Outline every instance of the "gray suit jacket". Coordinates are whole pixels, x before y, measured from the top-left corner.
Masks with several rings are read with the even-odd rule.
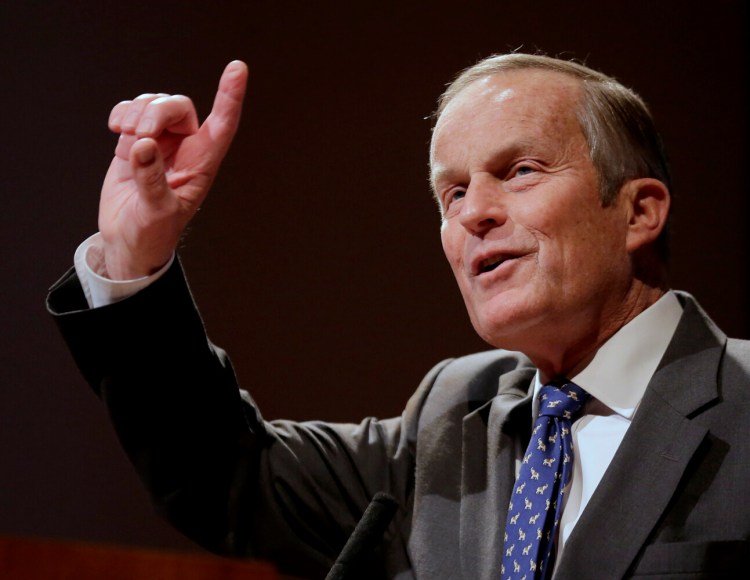
[[[285,572],[322,578],[376,491],[391,492],[401,507],[363,578],[498,578],[507,506],[514,480],[515,462],[528,443],[531,424],[530,385],[534,369],[523,355],[504,351],[482,353],[440,363],[425,378],[400,417],[380,421],[370,418],[359,424],[264,422],[248,394],[239,390],[227,356],[207,340],[180,269],[177,264],[159,282],[124,302],[88,311],[76,278],[71,272],[53,287],[47,302],[83,374],[107,406],[122,443],[161,512],[184,533],[214,552],[274,559]],[[679,295],[686,310],[671,344],[652,380],[624,441],[567,543],[556,577],[573,579],[639,577],[718,578],[737,570],[750,536],[750,502],[742,498],[750,481],[750,344],[727,339],[687,294]]]

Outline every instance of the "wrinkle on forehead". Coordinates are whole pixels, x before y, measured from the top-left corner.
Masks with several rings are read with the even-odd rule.
[[[552,91],[559,100],[563,100],[567,104],[574,103],[580,99],[582,91],[582,85],[580,80],[562,72],[537,69],[515,69],[487,75],[468,84],[459,91],[444,108],[436,122],[435,129],[439,126],[444,119],[450,117],[449,112],[470,102],[483,100],[488,103],[502,103],[516,96],[519,88],[523,91],[533,87],[548,94]],[[498,86],[495,81],[507,79],[505,86]]]
[[[430,164],[433,174],[439,167],[434,157],[437,134],[453,123],[455,110],[483,101],[492,106],[476,110],[475,116],[487,115],[492,116],[496,114],[493,106],[500,106],[514,98],[522,98],[523,92],[533,88],[546,94],[548,99],[545,111],[519,109],[520,116],[515,119],[515,123],[524,124],[543,115],[551,119],[553,124],[558,126],[561,130],[572,123],[580,130],[575,108],[581,96],[582,87],[579,80],[560,72],[534,69],[520,69],[491,74],[472,82],[455,95],[442,112],[434,127],[430,147]],[[508,83],[499,86],[495,83],[500,78],[508,79]],[[508,86],[516,77],[518,83],[514,86]]]

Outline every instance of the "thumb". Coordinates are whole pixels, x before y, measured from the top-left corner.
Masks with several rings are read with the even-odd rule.
[[[165,173],[163,158],[155,140],[150,138],[143,138],[134,143],[130,152],[130,162],[134,179],[144,202],[157,204],[169,194],[169,188]]]

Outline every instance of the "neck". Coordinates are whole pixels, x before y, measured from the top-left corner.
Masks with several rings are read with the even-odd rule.
[[[661,298],[666,292],[666,288],[649,286],[642,284],[635,284],[621,301],[615,307],[600,313],[598,324],[585,324],[585,321],[580,321],[577,329],[568,327],[564,335],[569,339],[566,345],[545,345],[549,348],[526,353],[540,372],[540,378],[544,384],[556,378],[574,376],[584,369],[591,361],[600,347],[624,326]]]

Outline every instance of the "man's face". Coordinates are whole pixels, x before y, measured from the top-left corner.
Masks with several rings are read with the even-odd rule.
[[[522,351],[533,358],[554,344],[574,349],[602,334],[605,321],[615,325],[631,279],[631,265],[625,245],[628,219],[624,204],[618,200],[606,209],[601,206],[596,173],[575,112],[581,90],[576,80],[551,71],[512,71],[480,79],[461,91],[448,105],[437,122],[431,148],[432,181],[443,213],[442,244],[457,280],[474,327],[484,339],[495,346]]]

